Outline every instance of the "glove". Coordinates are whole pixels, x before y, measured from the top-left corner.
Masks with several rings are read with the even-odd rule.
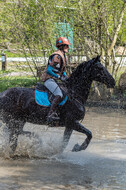
[[[67,76],[63,76],[63,74],[60,78],[61,81],[64,82],[69,78]]]

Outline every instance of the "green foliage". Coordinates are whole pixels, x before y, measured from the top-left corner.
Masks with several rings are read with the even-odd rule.
[[[120,17],[122,9],[126,6],[124,0],[105,0],[107,1],[99,0],[79,0],[81,1],[75,0],[71,1],[71,0],[58,1],[50,0],[30,0],[18,1],[13,0],[9,1],[2,1],[0,11],[0,22],[1,26],[0,31],[0,45],[3,50],[9,43],[16,45],[17,52],[21,52],[16,56],[31,57],[37,57],[39,56],[44,57],[45,55],[43,50],[47,50],[47,55],[48,57],[53,50],[54,52],[55,41],[58,36],[62,33],[57,28],[59,20],[63,27],[64,22],[64,28],[62,35],[69,35],[69,31],[65,27],[69,25],[69,28],[73,30],[72,33],[74,37],[74,48],[80,48],[80,51],[85,53],[87,57],[91,58],[97,54],[102,54],[105,58],[106,66],[108,59],[108,50],[116,33],[116,30],[120,21]],[[126,11],[125,9],[123,20],[118,34],[117,32],[117,38],[114,44],[114,48],[118,45],[125,45],[126,39],[126,27],[125,23],[126,19]],[[33,60],[34,68],[37,68],[37,64],[35,60]],[[32,71],[31,63],[27,63]],[[7,53],[7,56],[13,56],[13,54]],[[111,52],[111,58],[113,56]]]
[[[109,43],[108,46],[110,44],[112,39],[114,35],[115,29],[116,28],[119,21],[121,9],[122,9],[124,1],[122,0],[111,0],[101,1],[103,0],[92,1],[84,0],[82,4],[80,3],[76,10],[76,14],[74,17],[74,22],[76,27],[76,31],[77,37],[79,36],[79,43],[83,44],[85,41],[85,37],[88,38],[89,38],[98,43],[101,43],[103,48],[105,49],[106,47],[106,41],[107,39]],[[124,24],[123,26],[122,24],[122,28],[125,28]],[[126,33],[122,35],[126,36]],[[120,34],[121,36],[121,32],[120,30]],[[83,39],[82,37],[83,35]]]
[[[120,11],[123,5],[124,0],[108,0],[104,1],[100,0],[95,1],[91,0],[79,1],[74,0],[74,1],[67,0],[62,2],[61,0],[57,2],[53,0],[41,0],[33,1],[35,0],[16,1],[12,0],[11,2],[2,2],[2,6],[0,16],[0,20],[1,26],[0,33],[1,41],[6,42],[8,41],[14,43],[19,43],[17,48],[23,48],[23,49],[27,48],[35,52],[31,51],[31,54],[35,54],[36,47],[38,51],[42,49],[49,49],[53,48],[52,44],[53,44],[55,40],[55,36],[58,36],[58,32],[57,35],[55,29],[56,25],[53,23],[58,23],[60,17],[61,22],[65,22],[70,24],[74,31],[74,36],[76,40],[74,42],[76,48],[81,41],[82,46],[83,45],[85,37],[87,37],[98,42],[100,41],[99,37],[101,31],[102,45],[105,46],[106,40],[106,30],[105,25],[107,27],[111,37],[113,37],[113,29],[117,26],[120,15]],[[121,38],[121,43],[124,43],[126,38],[125,28],[125,24],[123,24],[119,34]],[[125,19],[126,15],[125,14],[123,23],[125,23]]]

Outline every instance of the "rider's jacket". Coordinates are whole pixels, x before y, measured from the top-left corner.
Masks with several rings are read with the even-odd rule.
[[[62,75],[65,76],[66,76],[65,70],[67,62],[66,56],[64,55],[62,51],[58,50],[56,51],[52,54],[51,55],[49,58],[47,67],[45,69],[42,75],[41,79],[44,83],[47,79],[52,78],[57,79],[61,77]]]

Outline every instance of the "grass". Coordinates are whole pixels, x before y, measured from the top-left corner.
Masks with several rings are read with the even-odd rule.
[[[0,70],[0,92],[1,92],[9,88],[16,87],[31,87],[35,85],[36,84],[36,80],[34,76],[32,76],[33,73],[31,71],[27,63],[25,62],[8,62],[7,65],[7,70],[5,71]],[[34,74],[35,76],[36,74],[36,70],[33,65],[32,67]],[[9,77],[9,73],[11,73],[12,75],[13,72],[18,74],[17,75],[17,76],[14,76],[10,75]],[[19,75],[18,73],[24,73],[24,75],[22,76],[18,76]],[[25,75],[26,74],[28,75]]]
[[[12,77],[0,77],[0,92],[1,92],[9,88],[16,87],[33,87],[36,83],[36,81],[34,77],[25,77],[27,76],[19,77],[14,77],[10,76]]]
[[[5,51],[7,57],[24,57],[24,55],[20,53],[14,53],[7,51]]]
[[[11,72],[10,70],[4,71],[1,70],[0,72],[0,76],[2,74],[7,74]]]
[[[39,57],[44,56],[43,53],[44,52],[40,52],[42,51],[36,53],[32,55],[30,53],[26,52],[25,52],[23,53],[19,51],[14,53],[6,50],[3,52],[5,53],[7,57],[25,57],[25,53],[26,53],[27,57],[34,57],[38,56]],[[50,55],[50,51],[49,54],[47,51],[46,56],[49,56]]]
[[[0,75],[4,74],[8,74],[12,72],[31,72],[32,73],[33,71],[35,75],[36,73],[36,69],[33,67],[35,67],[31,62],[32,72],[27,62],[7,62],[7,69],[4,71],[0,70]]]

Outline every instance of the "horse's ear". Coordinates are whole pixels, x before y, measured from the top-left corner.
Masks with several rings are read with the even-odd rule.
[[[95,60],[95,61],[100,62],[100,59],[101,55],[98,55]]]

